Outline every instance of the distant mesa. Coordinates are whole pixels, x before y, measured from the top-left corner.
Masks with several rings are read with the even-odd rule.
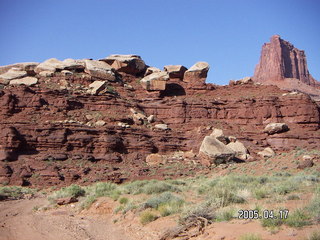
[[[313,78],[308,69],[306,56],[304,51],[296,48],[289,42],[281,39],[279,35],[275,35],[271,37],[270,42],[263,45],[261,53],[260,60],[255,69],[253,80],[259,82],[263,83],[270,82],[276,82],[287,79],[292,79],[292,81],[298,80],[303,83],[310,86],[315,87],[319,87],[320,83]]]

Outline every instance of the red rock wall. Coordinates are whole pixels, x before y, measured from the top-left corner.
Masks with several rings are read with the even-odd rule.
[[[136,178],[149,172],[145,165],[145,158],[149,153],[171,154],[175,152],[192,150],[197,153],[203,138],[211,132],[213,127],[222,128],[226,134],[235,136],[245,143],[252,155],[266,146],[270,146],[276,150],[291,150],[298,146],[306,148],[316,148],[319,144],[319,108],[307,95],[301,94],[292,95],[273,86],[261,86],[252,84],[220,87],[211,90],[195,91],[190,90],[180,91],[184,87],[181,81],[179,91],[182,95],[174,96],[165,94],[161,97],[148,93],[137,83],[136,79],[132,79],[135,90],[126,91],[122,85],[114,84],[114,88],[122,97],[109,94],[98,95],[80,94],[72,91],[52,90],[42,86],[32,87],[8,87],[0,91],[0,181],[11,184],[34,185],[65,185],[75,182],[110,180],[119,182],[127,178]],[[166,123],[171,130],[163,131],[151,128],[154,124],[137,125],[130,121],[131,117],[130,108],[140,109],[147,115],[155,115],[156,123]],[[291,131],[270,136],[262,132],[268,122],[287,122]],[[88,121],[87,114],[103,120],[107,124],[99,127],[86,125]],[[130,122],[130,128],[118,127],[117,122]]]

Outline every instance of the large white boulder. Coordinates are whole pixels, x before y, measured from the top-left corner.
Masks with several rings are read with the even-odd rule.
[[[163,130],[168,130],[169,129],[167,124],[157,124],[154,126],[156,129]]]
[[[167,73],[168,72],[170,78],[177,78],[182,79],[184,75],[184,74],[187,70],[187,68],[181,65],[166,65],[165,67],[164,65],[164,69]]]
[[[279,133],[285,132],[289,130],[289,128],[286,123],[270,123],[265,127],[264,132],[270,135],[274,134]]]
[[[0,74],[2,74],[8,71],[13,68],[19,69],[19,70],[28,72],[32,72],[39,63],[35,62],[23,62],[21,63],[17,63],[9,65],[1,66],[0,67]]]
[[[85,68],[85,64],[84,60],[76,60],[69,58],[62,61],[62,62],[64,66],[64,69],[67,70],[83,70]]]
[[[233,150],[236,154],[235,156],[240,159],[242,160],[246,160],[249,156],[248,153],[249,153],[247,149],[244,145],[244,144],[240,142],[237,140],[235,141],[233,141],[226,145]]]
[[[7,72],[0,75],[0,79],[2,83],[6,84],[11,80],[25,77],[27,76],[27,72],[18,68],[12,68],[7,71]]]
[[[143,87],[144,88],[149,91],[156,91],[165,90],[166,86],[166,82],[169,80],[169,76],[167,72],[161,71],[159,72],[155,72],[149,75],[148,75],[142,79],[141,80],[140,82]]]
[[[113,67],[112,67],[107,63],[102,61],[90,60],[86,59],[85,62],[85,72],[89,74],[94,77],[105,80],[111,81],[115,81],[115,75],[113,71]]]
[[[209,70],[210,67],[208,63],[204,62],[198,62],[195,64],[184,73],[184,76],[183,81],[188,83],[188,87],[194,89],[204,89],[206,85],[205,86],[206,77],[207,79],[207,74]]]
[[[95,81],[89,85],[89,90],[87,92],[90,94],[95,95],[99,93],[105,89],[107,85],[107,82],[105,81]]]
[[[213,136],[206,136],[202,142],[199,153],[205,154],[208,157],[211,164],[213,163],[216,164],[226,163],[232,160],[235,156],[235,151],[233,150]]]
[[[208,63],[206,62],[198,62],[196,63],[186,71],[190,72],[208,72],[208,71],[210,67]]]
[[[23,85],[30,86],[34,85],[38,83],[38,79],[34,77],[26,77],[22,78],[13,80],[11,80],[9,84],[12,85]]]
[[[146,68],[146,64],[145,63],[141,58],[140,56],[136,55],[127,55],[116,54],[108,56],[104,59],[100,60],[103,61],[111,65],[116,71],[131,74],[138,74],[144,72]]]
[[[65,66],[62,61],[59,60],[55,58],[51,58],[43,62],[38,65],[37,66],[34,71],[37,73],[39,73],[43,71],[47,71],[54,72],[59,69],[62,70],[63,70]]]
[[[273,150],[272,148],[268,147],[264,149],[264,150],[257,153],[261,158],[270,158],[275,156],[276,154]]]
[[[154,67],[149,67],[146,69],[145,76],[146,76],[156,72],[160,72],[162,71],[158,68]]]

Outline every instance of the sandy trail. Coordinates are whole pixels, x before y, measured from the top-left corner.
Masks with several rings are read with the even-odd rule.
[[[0,240],[41,240],[45,239],[50,240],[62,239],[67,240],[71,239],[76,240],[131,240],[131,237],[125,235],[124,231],[114,224],[110,219],[103,218],[93,218],[85,216],[78,216],[69,210],[33,211],[34,206],[44,206],[48,201],[44,198],[38,198],[29,200],[25,199],[21,200],[8,201],[0,202]]]
[[[176,221],[171,216],[160,218],[144,226],[139,223],[133,213],[129,213],[116,224],[114,224],[112,219],[114,205],[109,201],[105,199],[100,199],[91,209],[80,214],[76,213],[75,209],[70,206],[61,207],[45,211],[41,210],[35,212],[34,207],[39,206],[45,206],[49,203],[46,198],[37,198],[29,200],[27,199],[20,200],[4,201],[0,202],[0,240],[55,240],[59,239],[68,240],[157,240],[167,229],[176,225]],[[319,224],[307,226],[300,229],[290,228],[286,226],[282,226],[277,233],[273,233],[262,227],[260,222],[256,220],[238,220],[236,219],[229,222],[216,222],[208,226],[202,234],[196,237],[190,238],[196,240],[212,240],[216,239],[235,240],[247,233],[254,233],[260,235],[263,240],[284,239],[282,240],[305,239],[313,232],[319,229]]]

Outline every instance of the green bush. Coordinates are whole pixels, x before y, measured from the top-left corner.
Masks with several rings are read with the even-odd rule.
[[[123,197],[119,199],[119,203],[121,204],[125,204],[124,205],[128,203],[129,201],[129,199],[125,197]]]
[[[143,208],[152,208],[156,209],[157,208],[162,204],[163,204],[171,202],[182,202],[184,201],[180,198],[176,196],[169,192],[165,192],[158,195],[154,196],[150,198],[143,204]]]
[[[143,225],[147,225],[146,224],[151,222],[157,219],[158,217],[157,215],[152,212],[148,210],[145,211],[140,214],[140,221]]]
[[[285,195],[298,189],[298,185],[292,181],[287,181],[283,182],[280,182],[273,187],[273,191],[278,194],[281,195]]]
[[[117,187],[117,185],[109,182],[100,182],[88,188],[88,193],[89,191],[91,195],[95,195],[96,197],[109,196],[115,193],[115,191]]]
[[[314,195],[311,201],[306,208],[306,209],[314,219],[317,223],[320,223],[320,193],[318,193]]]
[[[312,232],[310,236],[307,236],[309,237],[305,240],[320,240],[320,231],[316,231]]]
[[[239,240],[262,240],[262,238],[258,235],[250,233],[246,234],[245,234],[241,236],[240,236]]]
[[[170,191],[171,192],[180,192],[181,190],[177,187],[171,184],[161,181],[152,181],[150,182],[144,186],[143,191],[143,193],[150,194],[157,194]]]
[[[123,207],[122,213],[125,214],[127,212],[138,208],[138,206],[133,202],[129,202],[128,204]]]
[[[169,182],[154,180],[144,180],[142,181],[135,181],[124,185],[124,192],[130,194],[139,194],[143,193],[148,194],[157,194],[165,192],[181,192],[180,188],[176,186],[177,185]]]
[[[262,218],[261,221],[261,225],[264,227],[268,228],[273,229],[280,226],[284,223],[284,220],[280,218],[278,217],[280,216],[275,216],[277,217],[276,219],[268,218]]]
[[[193,206],[189,206],[181,215],[179,220],[180,224],[186,224],[191,222],[195,222],[198,218],[199,217],[206,219],[210,222],[212,222],[215,218],[216,220],[216,210],[214,204],[213,205],[211,201],[207,201],[205,202],[198,204],[200,205]]]
[[[217,204],[217,207],[225,207],[233,203],[244,203],[246,200],[242,197],[238,196],[232,191],[226,188],[216,188],[209,194],[212,196],[209,196],[210,199]]]
[[[49,198],[49,200],[54,200],[60,198],[69,197],[73,197],[77,198],[85,195],[85,190],[81,187],[77,185],[74,184],[67,187],[64,187],[57,191],[52,194]]]
[[[37,190],[24,187],[16,186],[3,186],[5,187],[0,187],[0,200],[3,200],[8,198],[17,199],[24,198],[22,197],[26,194],[32,194],[36,192],[36,191]]]
[[[288,200],[299,200],[300,199],[299,195],[295,194],[292,194],[288,196],[287,199]]]
[[[89,209],[92,204],[97,200],[96,196],[92,195],[93,196],[89,196],[85,198],[85,199],[82,203],[80,208],[83,209]]]
[[[233,219],[234,218],[235,210],[236,209],[230,208],[229,209],[225,209],[218,211],[217,216],[217,221],[229,221]]]
[[[184,202],[182,201],[170,201],[172,202],[164,203],[160,204],[157,209],[163,217],[167,216],[180,212],[181,209],[184,204]]]
[[[268,195],[268,191],[263,187],[264,188],[259,188],[254,191],[253,194],[255,198],[259,200],[267,197]]]
[[[285,224],[291,227],[293,227],[297,228],[305,226],[310,224],[310,220],[309,222],[310,217],[306,214],[306,212],[301,209],[296,209],[291,215],[290,213],[288,217],[285,221]]]

